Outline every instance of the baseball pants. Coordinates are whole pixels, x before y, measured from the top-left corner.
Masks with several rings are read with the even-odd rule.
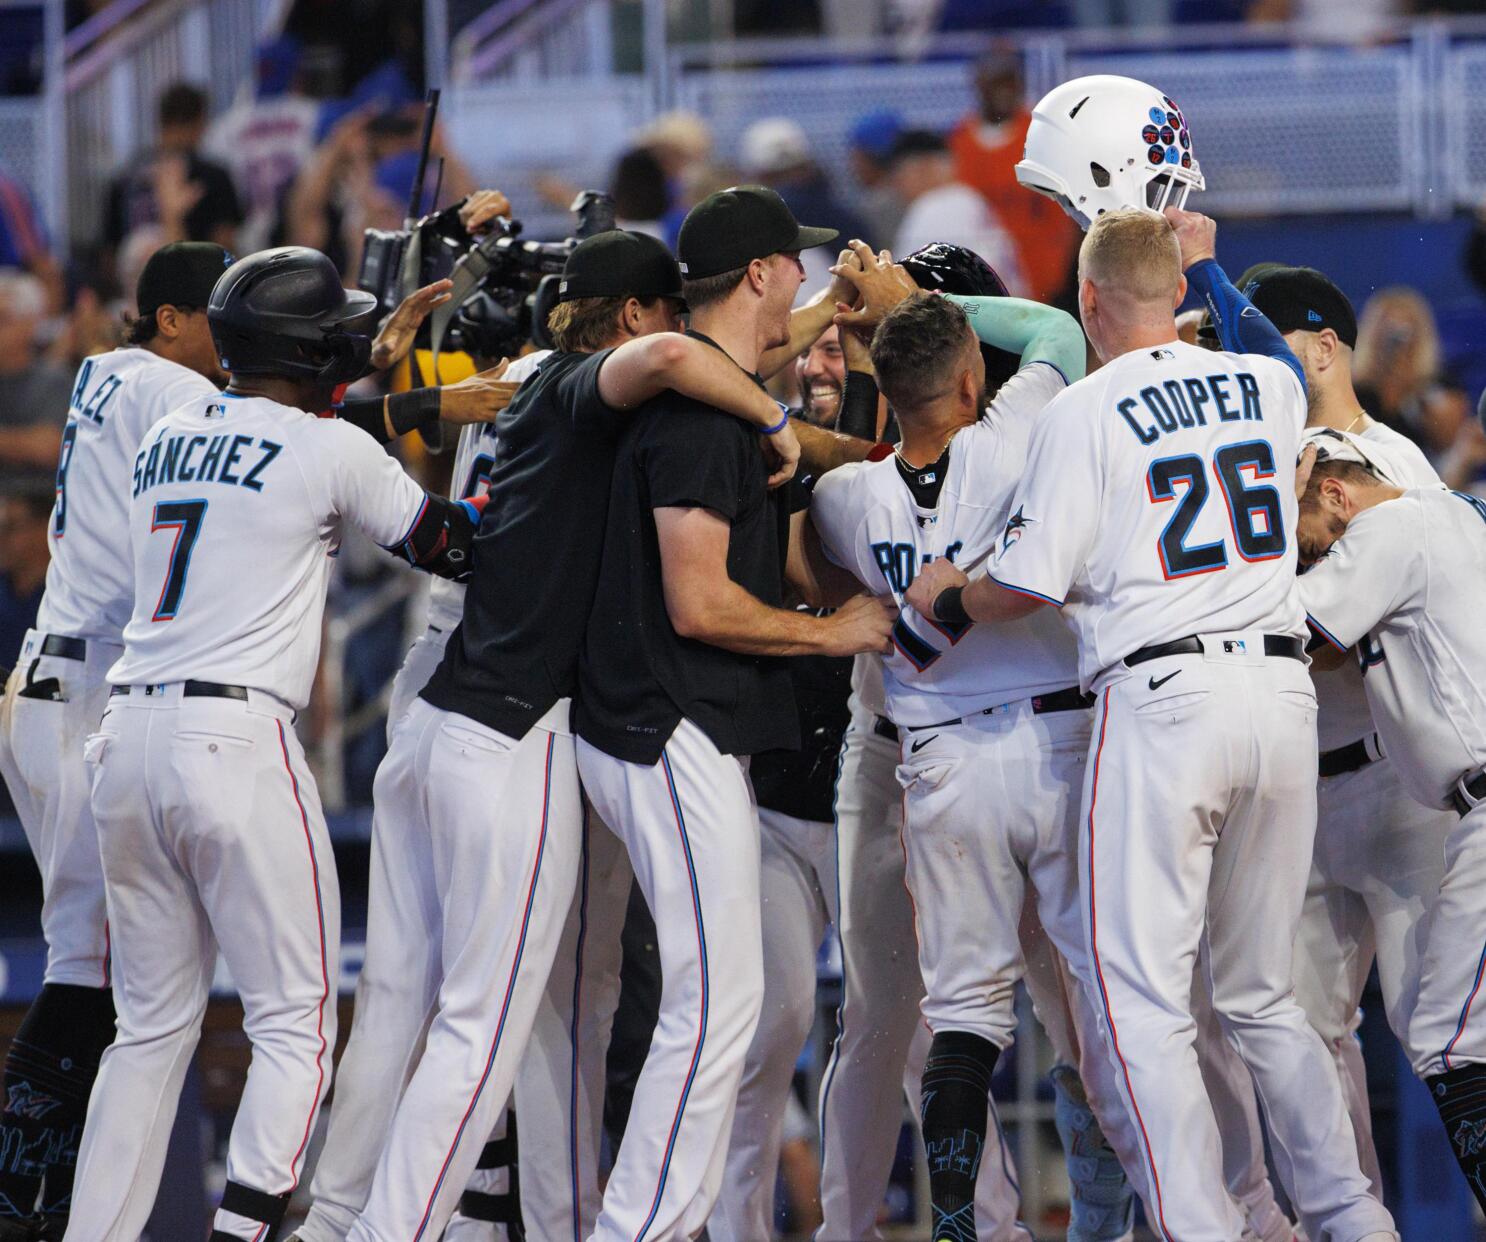
[[[1354,771],[1319,780],[1315,854],[1295,955],[1296,998],[1337,1061],[1364,1169],[1380,1194],[1378,1159],[1371,1140],[1370,1111],[1359,1046],[1355,1037],[1360,999],[1371,967],[1376,962],[1388,1023],[1414,1063],[1431,1051],[1411,1045],[1410,1022],[1418,1002],[1428,914],[1443,881],[1447,838],[1458,819],[1452,812],[1425,807],[1406,795],[1390,760],[1382,757]]]
[[[710,1242],[763,1242],[773,1236],[775,1188],[795,1066],[814,1021],[818,949],[835,909],[833,825],[803,820],[760,807],[762,948],[765,971],[762,1012],[747,1057],[739,1090],[721,1192],[707,1226]]]
[[[337,874],[315,785],[293,727],[293,711],[270,696],[249,690],[247,700],[184,696],[178,684],[143,687],[113,697],[85,752],[95,771],[91,797],[107,890],[118,1036],[104,1057],[90,1102],[67,1237],[74,1242],[136,1242],[154,1204],[182,1082],[196,1047],[219,949],[242,1003],[253,1056],[228,1144],[227,1185],[248,1194],[247,1211],[218,1210],[214,1228],[232,1237],[257,1240],[269,1231],[264,1220],[298,1185],[305,1151],[330,1080],[335,1035],[340,916]]]
[[[1013,1041],[1015,984],[1025,973],[1021,926],[1029,881],[1036,898],[1037,919],[1078,985],[1067,990],[1073,1037],[1080,1051],[1077,1068],[1090,1104],[1113,1147],[1127,1165],[1139,1169],[1136,1141],[1118,1093],[1114,1065],[1105,1052],[1090,994],[1077,881],[1077,803],[1088,753],[1091,719],[1087,710],[1035,714],[1028,699],[944,727],[904,732],[897,774],[903,789],[906,883],[912,898],[925,996],[921,1012],[930,1031],[969,1031],[1004,1049]],[[1044,994],[1037,1007],[1055,1015],[1065,1007]]]
[[[88,639],[84,661],[40,654],[43,636],[33,629],[27,633],[5,691],[0,728],[0,773],[9,789],[43,883],[42,931],[48,947],[45,982],[93,988],[108,987],[108,938],[103,877],[96,826],[89,799],[92,775],[83,757],[85,739],[97,728],[108,700],[107,671],[123,652],[119,645]],[[54,678],[61,700],[23,696],[22,691]]]
[[[1302,661],[1264,656],[1260,634],[1213,635],[1204,654],[1161,657],[1131,670],[1116,665],[1101,685],[1079,848],[1086,938],[1113,1053],[1147,1164],[1155,1230],[1180,1242],[1232,1242],[1245,1226],[1225,1189],[1218,1130],[1197,1062],[1191,996],[1194,966],[1204,947],[1214,1007],[1254,1077],[1275,1144],[1293,1175],[1295,1199],[1308,1235],[1353,1241],[1394,1228],[1362,1176],[1333,1061],[1293,998],[1292,956],[1313,845],[1316,756],[1314,690]]]
[[[659,763],[648,765],[622,762],[579,740],[578,755],[583,785],[597,812],[625,844],[637,881],[654,916],[664,981],[657,1027],[633,1097],[629,1121],[592,1238],[594,1242],[665,1242],[694,1237],[704,1226],[719,1192],[738,1087],[762,1003],[763,983],[759,893],[759,828],[744,761],[721,753],[701,729],[683,719],[666,744]]]
[[[823,1223],[816,1236],[818,1242],[856,1242],[881,1238],[877,1218],[883,1204],[905,1114],[905,1099],[915,1103],[909,1113],[916,1127],[920,1082],[931,1039],[919,1012],[925,989],[919,970],[902,840],[902,790],[895,777],[899,754],[895,730],[854,698],[836,783],[835,898],[843,977],[836,1038],[822,1081],[819,1110],[822,1168],[821,1191]],[[993,1134],[1002,1148],[998,1158],[988,1150],[977,1185],[976,1219],[985,1242],[1021,1242],[1026,1235],[1017,1222],[1021,1194],[998,1121]]]
[[[518,741],[454,713],[442,712],[419,698],[398,727],[397,745],[378,771],[374,797],[390,823],[403,824],[408,839],[424,838],[418,882],[407,887],[437,954],[437,1007],[416,1066],[396,1110],[363,1211],[348,1236],[358,1242],[418,1242],[439,1237],[454,1211],[508,1098],[575,891],[581,847],[580,798],[563,700]],[[426,1014],[417,1012],[408,1019],[417,1029]],[[379,1089],[395,1090],[396,1078]]]
[[[1426,920],[1418,1000],[1409,1025],[1407,1043],[1416,1073],[1421,1077],[1443,1074],[1466,1065],[1486,1063],[1486,1001],[1481,997],[1486,973],[1486,918],[1480,897],[1486,887],[1486,807],[1484,803],[1457,820],[1446,839],[1444,877],[1436,900]]]

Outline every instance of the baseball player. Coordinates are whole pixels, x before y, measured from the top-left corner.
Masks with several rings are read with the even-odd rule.
[[[1486,952],[1480,896],[1486,877],[1486,706],[1475,679],[1486,658],[1480,623],[1480,585],[1486,572],[1486,506],[1475,497],[1434,487],[1404,489],[1386,482],[1366,440],[1345,435],[1323,438],[1301,500],[1297,535],[1302,561],[1312,566],[1298,584],[1311,629],[1335,650],[1328,663],[1354,660],[1361,666],[1369,706],[1384,750],[1408,793],[1423,805],[1452,808],[1457,816],[1446,841],[1444,878],[1425,924],[1417,1005],[1409,1019],[1407,1043],[1415,1071],[1431,1090],[1453,1150],[1478,1204],[1486,1207],[1486,1037],[1483,1033],[1480,995]]]
[[[822,1082],[820,1109],[823,1224],[818,1237],[832,1242],[877,1237],[877,1218],[901,1127],[901,1097],[917,1100],[930,1038],[918,1012],[923,995],[900,836],[902,799],[896,776],[899,728],[888,718],[880,656],[858,656],[836,788],[836,866],[843,987],[836,1040]],[[1056,971],[1029,970],[1027,977],[1039,1016],[1058,1046],[1060,1068],[1053,1074],[1059,1134],[1070,1158],[1071,1236],[1081,1241],[1120,1235],[1103,1230],[1126,1218],[1131,1193],[1120,1166],[1083,1099],[1072,1044],[1056,1040],[1069,1026],[1055,1016],[1066,1008]],[[979,298],[1005,296],[1005,285],[981,258],[962,247],[939,243],[906,256],[901,265],[920,288]],[[1009,1154],[991,1149],[1003,1140],[998,1125],[992,1125],[976,1185],[976,1228],[983,1239],[1020,1237],[1019,1196]],[[857,434],[871,434],[877,419],[877,391],[869,357],[858,357],[851,365],[842,424],[858,405],[865,417]],[[1014,374],[1020,358],[981,340],[990,390]],[[901,288],[865,293],[878,319]],[[876,319],[865,310],[842,318],[870,329]],[[859,253],[866,280],[881,264]],[[854,332],[844,335],[849,361],[858,338]],[[1028,956],[1052,957],[1028,942]],[[889,437],[897,439],[896,425],[889,413]],[[1046,940],[1034,917],[1035,938]]]
[[[83,740],[101,717],[108,694],[105,674],[121,653],[121,635],[133,601],[124,488],[136,447],[149,428],[178,404],[214,396],[224,380],[206,323],[206,303],[230,256],[221,247],[206,243],[175,243],[152,254],[140,275],[127,346],[85,360],[75,381],[57,474],[57,498],[49,537],[51,559],[36,628],[27,633],[6,693],[0,739],[0,765],[43,880],[42,930],[48,946],[45,982],[12,1043],[5,1067],[5,1107],[0,1127],[0,1238],[31,1236],[25,1223],[35,1209],[51,1235],[59,1237],[70,1207],[74,1166],[88,1098],[100,1057],[114,1036],[104,885],[95,825],[88,802],[89,773],[82,759]]]
[[[1313,671],[1319,707],[1320,770],[1316,847],[1295,959],[1296,996],[1336,1058],[1364,1169],[1381,1190],[1360,1046],[1354,1036],[1362,990],[1375,959],[1389,1024],[1414,1061],[1427,1053],[1409,1043],[1410,1017],[1419,992],[1422,946],[1417,931],[1443,879],[1446,841],[1456,819],[1449,811],[1411,799],[1371,720],[1362,672],[1351,660],[1333,671]],[[1365,413],[1351,384],[1351,357],[1357,322],[1346,296],[1319,271],[1283,267],[1263,272],[1246,294],[1280,331],[1305,368],[1309,395],[1309,429],[1331,429],[1356,438],[1383,480],[1406,489],[1444,486],[1417,445]]]
[[[1088,745],[1090,701],[1077,687],[1072,638],[1054,622],[1024,624],[1013,636],[983,629],[945,632],[906,612],[898,619],[885,672],[888,716],[899,729],[907,874],[926,994],[922,1013],[934,1036],[922,1080],[924,1140],[929,1153],[935,1239],[958,1241],[976,1238],[975,1188],[987,1132],[989,1080],[1000,1050],[1011,1042],[1014,985],[1023,972],[1020,925],[1025,877],[1030,876],[1039,893],[1042,920],[1065,956],[1081,959],[1070,802]],[[967,305],[981,331],[1021,361],[1023,368],[986,403],[985,364],[965,311],[946,298],[910,298],[887,315],[872,341],[873,362],[904,433],[894,457],[833,472],[819,482],[810,513],[826,554],[867,586],[902,596],[920,563],[946,553],[975,565],[998,545],[1032,424],[1049,399],[1082,373],[1082,334],[1070,317],[1036,304],[1001,298],[975,299]],[[1092,1006],[1084,1006],[1095,1082],[1114,1114],[1120,1111],[1111,1068],[1099,1049]],[[1110,1237],[1128,1232],[1134,1205],[1128,1202]],[[996,830],[983,824],[988,807],[1008,808]]]
[[[436,986],[436,948],[421,930],[402,926],[398,917],[410,904],[401,894],[410,877],[402,854],[392,846],[402,837],[374,815],[370,864],[366,955],[356,988],[352,1034],[337,1071],[337,1090],[326,1143],[319,1158],[311,1188],[315,1206],[294,1237],[310,1242],[344,1238],[365,1198],[409,1063],[426,1024],[429,988]],[[459,623],[466,589],[464,583],[436,576],[430,585],[427,627],[411,646],[393,682],[388,709],[389,746],[415,698],[441,660],[448,635]],[[495,458],[495,423],[468,424],[461,430],[451,474],[453,500],[485,495]],[[505,381],[519,384],[535,371],[549,351],[538,351],[511,362],[502,374]]]
[[[370,1187],[330,1209],[354,1220],[351,1239],[437,1238],[452,1214],[511,1087],[574,898],[585,837],[566,715],[606,517],[613,442],[627,420],[624,412],[674,383],[771,430],[792,469],[794,440],[773,402],[716,351],[672,332],[680,302],[680,273],[665,246],[642,235],[613,231],[586,240],[571,254],[551,326],[563,348],[540,366],[498,422],[487,520],[480,529],[463,617],[440,665],[397,727],[376,783],[377,816],[403,877],[384,918],[398,936],[435,946],[418,969],[415,1012],[383,1019],[406,1025],[396,1078],[407,1080]],[[564,574],[549,572],[552,546],[565,549]],[[412,1065],[417,1030],[431,1016],[426,1042]],[[365,1018],[374,1048],[389,1041]]]
[[[925,567],[908,598],[909,605],[950,625],[1021,618],[1048,604],[1066,608],[1079,638],[1081,684],[1099,693],[1079,841],[1085,935],[1108,1037],[1147,1167],[1155,1228],[1166,1238],[1236,1238],[1243,1218],[1225,1194],[1217,1131],[1193,1050],[1192,975],[1200,954],[1218,1013],[1254,1077],[1310,1237],[1393,1238],[1392,1222],[1361,1174],[1333,1062],[1292,997],[1291,957],[1313,837],[1314,701],[1299,633],[1304,625],[1295,585],[1294,502],[1289,473],[1305,418],[1304,373],[1276,331],[1231,288],[1206,247],[1181,248],[1172,225],[1196,232],[1211,224],[1173,209],[1170,221],[1140,209],[1108,212],[1092,224],[1080,253],[1079,305],[1086,332],[1105,366],[1055,399],[1034,432],[1026,480],[1016,494],[1002,549],[988,573],[969,583],[948,561]],[[1214,354],[1178,341],[1173,312],[1186,293],[1183,258],[1195,286],[1245,333],[1249,352]]]
[[[583,784],[601,818],[622,838],[655,921],[665,982],[658,1023],[593,1237],[607,1241],[687,1238],[702,1230],[718,1192],[737,1087],[762,997],[758,824],[743,758],[757,751],[798,745],[787,670],[771,656],[812,653],[844,655],[885,646],[889,612],[877,601],[859,598],[825,619],[780,608],[788,514],[781,493],[771,500],[757,447],[736,422],[678,397],[661,397],[633,421],[619,447],[596,598],[583,650],[576,724]],[[797,252],[833,239],[834,231],[801,227],[774,191],[744,185],[711,195],[688,213],[679,241],[693,331],[748,375],[764,350],[785,340],[791,304],[804,277]]]
[[[191,398],[148,431],[133,458],[128,512],[135,600],[102,722],[86,744],[107,897],[119,1035],[103,1059],[88,1111],[67,1238],[77,1242],[136,1239],[153,1205],[183,1075],[194,1050],[219,948],[242,999],[254,1057],[229,1143],[227,1182],[213,1237],[272,1240],[302,1170],[305,1149],[331,1073],[340,898],[323,816],[292,720],[310,694],[331,560],[346,522],[417,564],[445,573],[464,572],[475,507],[428,496],[369,437],[338,420],[318,419],[337,387],[365,369],[372,338],[357,331],[376,306],[371,296],[345,291],[331,261],[310,249],[286,247],[249,256],[226,269],[212,290],[207,317],[223,368],[234,372],[228,393]]]

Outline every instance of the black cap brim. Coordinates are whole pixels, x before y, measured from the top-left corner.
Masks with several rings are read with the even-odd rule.
[[[822,246],[834,241],[840,236],[839,231],[835,229],[801,225],[799,229],[794,245],[785,249],[792,250],[802,250]]]

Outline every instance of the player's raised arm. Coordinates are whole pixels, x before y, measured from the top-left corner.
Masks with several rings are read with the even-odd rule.
[[[1234,353],[1263,355],[1284,363],[1295,373],[1304,391],[1306,387],[1304,368],[1279,331],[1231,282],[1217,261],[1215,251],[1216,223],[1207,216],[1169,206],[1165,212],[1180,245],[1183,270],[1191,287],[1204,301],[1223,350]]]
[[[1022,367],[1041,361],[1057,369],[1069,384],[1081,379],[1085,373],[1087,354],[1082,328],[1073,316],[1057,308],[1020,298],[946,295],[961,306],[978,338],[982,343],[1018,356]]]

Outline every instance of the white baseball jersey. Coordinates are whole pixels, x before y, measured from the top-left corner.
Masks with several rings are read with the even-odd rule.
[[[193,400],[158,423],[142,442],[133,462],[129,524],[135,583],[133,615],[124,632],[125,653],[108,675],[113,684],[152,684],[196,680],[242,685],[273,694],[297,710],[307,702],[318,657],[324,601],[344,522],[359,528],[377,543],[392,548],[406,539],[429,498],[374,439],[356,427],[256,397],[228,394]]]
[[[1073,638],[1055,616],[1035,616],[1010,625],[957,627],[926,619],[902,603],[920,565],[944,556],[968,571],[994,554],[1007,523],[1012,495],[1022,475],[1030,432],[1040,414],[1066,383],[1052,366],[1033,364],[1004,384],[980,421],[959,431],[951,442],[946,474],[935,508],[920,507],[892,459],[848,465],[826,474],[816,486],[810,511],[827,555],[876,593],[886,586],[903,609],[893,632],[893,652],[882,659],[887,713],[895,723],[907,726],[933,724],[1071,685],[1077,678]]]
[[[1356,663],[1349,662],[1338,669],[1324,672],[1312,669],[1318,701],[1318,732],[1322,753],[1348,745],[1372,733],[1374,729],[1361,671]],[[1375,422],[1364,431],[1348,437],[1362,442],[1365,452],[1387,475],[1386,481],[1403,488],[1443,487],[1437,474],[1417,445],[1385,425]]]
[[[452,469],[450,495],[452,499],[467,499],[488,491],[490,475],[495,459],[497,426],[492,422],[465,425],[461,430]],[[431,582],[427,624],[447,633],[458,625],[463,613],[465,585],[436,575]],[[505,381],[522,383],[552,351],[542,350],[520,357],[509,364],[503,376]]]
[[[142,348],[130,346],[85,359],[75,379],[56,477],[56,500],[49,537],[51,559],[36,628],[49,633],[117,641],[134,607],[133,574],[129,551],[127,482],[136,450],[149,428],[172,410],[192,400],[213,398],[219,391],[207,378]]]
[[[1486,633],[1480,621],[1486,610],[1486,503],[1463,493],[1419,488],[1358,514],[1328,554],[1299,580],[1301,597],[1313,628],[1341,649],[1356,645],[1369,705],[1384,748],[1410,795],[1429,805],[1444,805],[1458,777],[1486,763]]]
[[[1270,357],[1212,352],[1174,340],[1170,344],[1127,352],[1054,399],[1034,430],[1025,480],[1017,492],[999,553],[989,572],[1002,585],[1064,608],[1079,637],[1080,678],[1087,689],[1101,672],[1137,649],[1201,633],[1251,629],[1292,636],[1305,632],[1295,581],[1293,468],[1307,409],[1305,390],[1292,368]]]

